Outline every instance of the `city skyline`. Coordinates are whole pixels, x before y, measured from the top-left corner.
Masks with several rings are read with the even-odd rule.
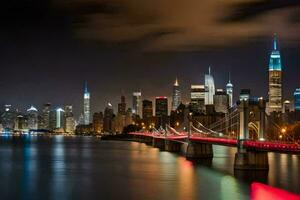
[[[116,108],[121,91],[129,94],[140,88],[143,90],[143,98],[154,100],[155,96],[166,95],[170,97],[170,85],[177,76],[181,84],[181,91],[188,91],[191,84],[200,84],[204,81],[202,75],[206,72],[208,66],[212,66],[216,86],[224,86],[229,79],[224,75],[231,71],[232,81],[236,92],[243,88],[255,88],[257,81],[265,86],[268,82],[267,69],[272,46],[273,33],[277,32],[280,38],[280,49],[284,66],[283,89],[285,98],[291,99],[294,89],[298,87],[297,75],[300,71],[299,67],[300,63],[298,56],[300,52],[297,19],[298,13],[294,11],[300,6],[300,2],[288,1],[277,1],[273,4],[265,1],[258,4],[254,1],[244,5],[242,1],[236,1],[234,6],[223,2],[220,4],[204,2],[202,7],[211,11],[209,16],[203,17],[204,12],[193,9],[199,6],[199,2],[192,2],[193,8],[189,6],[188,13],[195,13],[200,21],[192,20],[185,10],[177,9],[183,7],[180,2],[172,3],[174,10],[180,11],[163,17],[155,10],[149,11],[146,5],[141,5],[140,9],[145,12],[139,23],[141,30],[136,27],[142,35],[133,35],[128,33],[127,26],[131,21],[133,16],[140,16],[128,1],[120,2],[94,3],[90,5],[80,0],[68,5],[58,1],[51,2],[47,0],[29,2],[22,0],[18,2],[5,2],[1,7],[4,21],[3,26],[0,65],[5,75],[0,81],[0,90],[5,98],[1,98],[0,105],[9,104],[24,108],[32,104],[38,107],[45,102],[50,102],[54,105],[72,104],[77,117],[81,112],[82,99],[79,95],[82,89],[82,83],[87,79],[93,97],[91,101],[91,110],[103,110],[108,101]],[[90,26],[94,20],[105,26],[105,31],[100,30],[96,38],[92,37],[96,27]],[[252,91],[255,96],[266,96],[268,92],[268,87],[259,87]],[[104,15],[112,20],[112,24],[107,23],[101,19],[93,19],[96,14]],[[171,16],[183,16],[183,25],[178,19],[174,17],[174,28],[168,24]],[[154,30],[146,25],[149,19],[157,26]],[[157,48],[151,48],[147,45],[152,42],[162,45]],[[168,37],[175,37],[178,44],[170,44]],[[189,100],[189,94],[183,92],[182,97],[183,101]],[[161,14],[170,11],[165,6],[161,5]],[[230,12],[215,12],[217,8],[232,11]],[[208,23],[212,29],[202,31],[201,27],[207,27]],[[120,31],[113,31],[114,25],[120,26]],[[122,33],[132,35],[133,38],[123,37]],[[239,9],[248,11],[239,16]],[[126,95],[126,99],[131,102],[132,95]],[[78,23],[82,25],[84,30],[78,30]],[[167,25],[160,22],[167,17]],[[83,21],[87,16],[91,16],[90,21]],[[256,74],[245,81],[249,74]],[[191,34],[181,34],[181,30]],[[126,19],[123,26],[121,19]],[[128,12],[122,9],[131,8]],[[256,11],[257,6],[262,9]]]

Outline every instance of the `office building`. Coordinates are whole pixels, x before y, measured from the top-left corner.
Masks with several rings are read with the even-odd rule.
[[[214,79],[212,75],[211,74],[211,69],[209,66],[209,73],[207,74],[205,74],[205,90],[206,88],[205,97],[205,105],[213,105],[213,96],[215,93],[215,88]]]
[[[135,115],[142,116],[141,105],[142,107],[141,102],[141,92],[133,92],[133,96],[132,103],[133,103],[132,108],[132,113]]]
[[[217,89],[217,90],[214,96],[214,103],[215,111],[219,113],[226,113],[228,112],[229,102],[229,95],[224,91],[222,90],[224,89]]]
[[[85,82],[84,93],[84,107],[83,111],[84,119],[84,125],[86,125],[90,124],[90,92],[88,90],[87,82]]]
[[[273,47],[273,49],[270,56],[269,67],[269,91],[268,93],[269,97],[268,108],[267,110],[269,113],[274,112],[281,112],[282,110],[282,68],[280,50],[279,52],[278,45],[277,36],[278,35],[274,34]]]
[[[156,127],[159,128],[161,127],[164,128],[166,127],[166,124],[168,124],[168,101],[167,97],[156,97],[155,110],[155,115],[157,120]]]
[[[197,114],[206,112],[205,111],[205,97],[206,93],[205,86],[203,85],[191,85],[191,94],[190,109],[194,114],[199,113]]]
[[[181,94],[179,84],[177,79],[177,77],[173,86],[172,102],[172,110],[175,111],[177,109],[181,102]]]
[[[28,110],[27,108],[27,117],[28,129],[31,130],[37,130],[38,128],[38,111],[35,107],[31,106]]]

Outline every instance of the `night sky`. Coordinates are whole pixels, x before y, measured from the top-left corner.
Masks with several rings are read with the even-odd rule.
[[[0,91],[0,104],[10,104],[23,110],[32,104],[39,108],[46,102],[50,102],[54,105],[72,104],[76,115],[81,112],[83,85],[86,79],[90,85],[92,112],[102,110],[109,101],[116,107],[122,93],[126,96],[131,107],[131,93],[135,90],[142,89],[143,98],[152,98],[159,95],[171,96],[173,82],[177,76],[182,87],[183,99],[188,101],[190,84],[204,84],[204,75],[210,65],[215,79],[216,88],[224,88],[230,71],[235,89],[235,99],[241,88],[251,88],[253,95],[267,96],[268,59],[272,45],[272,36],[274,32],[278,33],[284,71],[284,98],[291,98],[295,88],[300,86],[300,0],[230,0],[222,1],[200,0],[42,0],[12,0],[1,2],[0,9],[1,30],[0,35],[0,64],[1,68]]]

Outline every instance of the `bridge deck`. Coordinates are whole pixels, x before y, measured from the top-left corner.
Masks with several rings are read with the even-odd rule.
[[[296,144],[288,143],[264,141],[254,141],[248,140],[243,143],[244,147],[248,149],[260,151],[266,151],[284,153],[300,154],[300,145]],[[235,139],[226,138],[218,137],[209,137],[197,134],[192,134],[189,139],[190,141],[199,142],[218,145],[237,147],[237,140]],[[166,135],[158,133],[142,132],[137,132],[133,133],[128,133],[131,135],[136,135],[155,138],[159,138],[169,140],[177,140],[182,142],[183,141],[188,139],[188,137],[186,133],[181,133],[178,135]]]

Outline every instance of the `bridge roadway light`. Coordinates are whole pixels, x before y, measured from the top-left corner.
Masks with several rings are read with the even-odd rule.
[[[281,131],[282,134],[285,134],[286,132],[286,128],[282,128]]]

